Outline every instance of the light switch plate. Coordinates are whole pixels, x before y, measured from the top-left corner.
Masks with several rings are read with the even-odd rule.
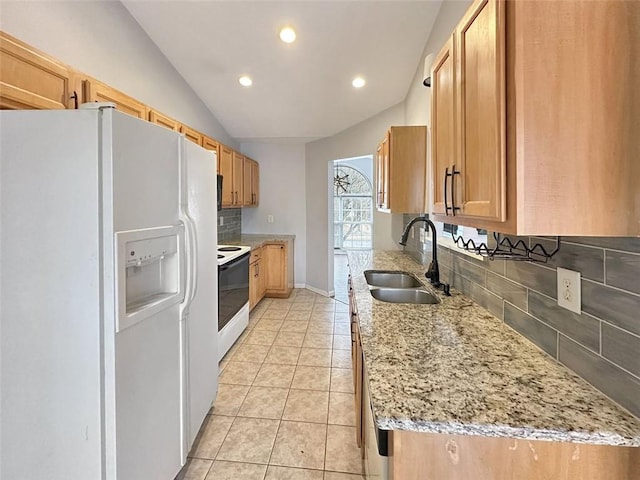
[[[562,268],[557,268],[557,299],[558,305],[580,315],[581,311],[581,274],[578,272]]]

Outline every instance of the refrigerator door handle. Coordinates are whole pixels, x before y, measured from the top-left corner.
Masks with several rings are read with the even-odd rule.
[[[197,291],[198,285],[198,250],[197,231],[195,222],[187,213],[186,215],[190,230],[191,243],[190,247],[191,251],[190,257],[192,262],[191,269],[191,283],[192,287],[191,289],[189,302],[193,301],[195,297]]]

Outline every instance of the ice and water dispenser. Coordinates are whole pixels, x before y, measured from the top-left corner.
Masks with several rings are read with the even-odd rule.
[[[115,233],[117,250],[116,261],[117,308],[116,331],[120,331],[173,305],[182,301],[184,296],[181,281],[181,272],[180,251],[184,234],[183,226],[173,226]]]

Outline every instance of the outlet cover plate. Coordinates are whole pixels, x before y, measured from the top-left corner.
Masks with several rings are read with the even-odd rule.
[[[558,305],[571,311],[578,314],[581,314],[581,274],[578,272],[562,268],[557,268],[557,298]]]

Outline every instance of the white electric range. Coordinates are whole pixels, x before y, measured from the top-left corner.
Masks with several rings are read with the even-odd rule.
[[[219,360],[223,357],[247,327],[249,319],[249,260],[251,247],[246,246],[218,245],[217,249],[218,275],[218,326],[219,340],[218,344]]]

